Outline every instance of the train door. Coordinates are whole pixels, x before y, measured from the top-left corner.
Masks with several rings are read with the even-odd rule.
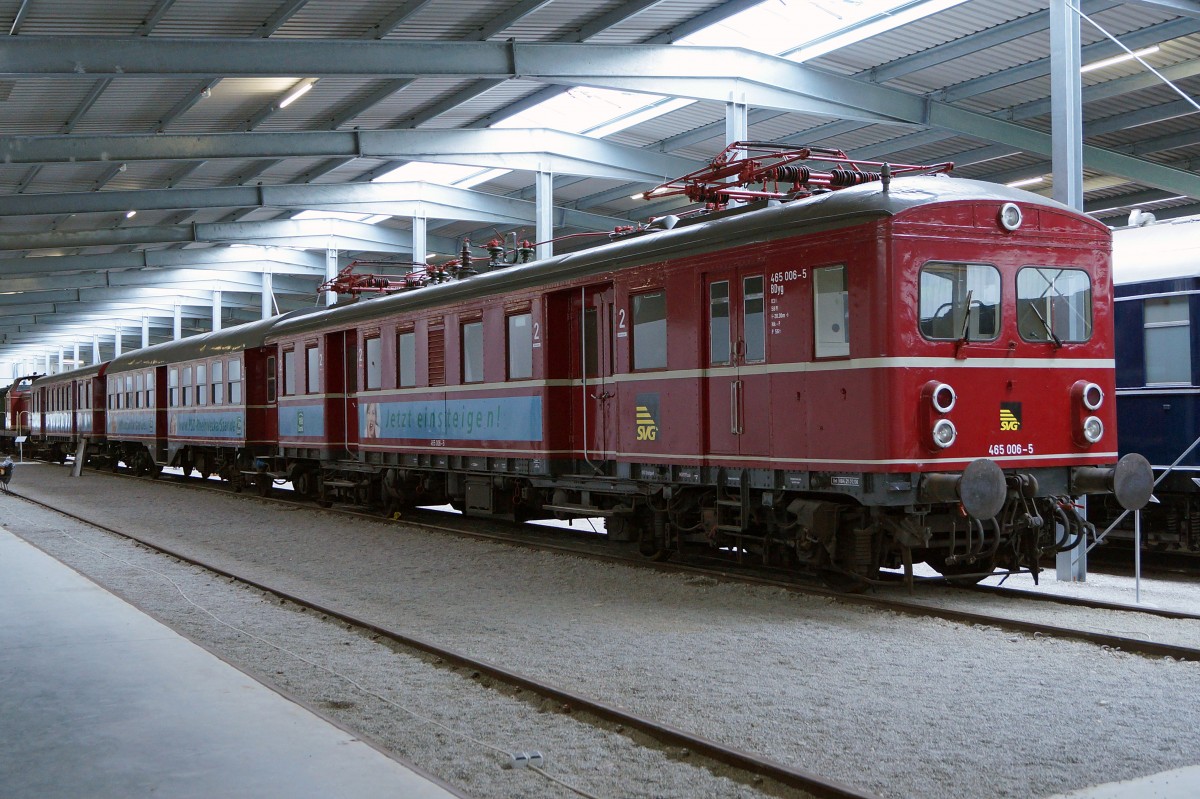
[[[614,292],[611,284],[602,284],[579,289],[571,293],[568,318],[571,344],[571,368],[569,376],[572,381],[572,446],[586,460],[596,464],[612,458],[615,450],[616,388],[612,381],[614,361]]]
[[[358,427],[358,352],[356,332],[351,331],[330,333],[325,336],[325,354],[324,369],[326,400],[328,411],[327,435],[329,442],[345,442],[345,449],[352,453],[356,452],[359,438]]]
[[[766,370],[766,275],[761,266],[707,273],[704,284],[708,335],[704,352],[707,374],[704,382],[707,413],[708,452],[717,456],[768,455],[769,375]]]

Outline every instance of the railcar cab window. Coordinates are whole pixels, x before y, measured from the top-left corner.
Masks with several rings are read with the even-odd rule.
[[[766,360],[765,345],[765,296],[763,275],[743,278],[743,325],[744,357],[747,362],[761,362]]]
[[[309,345],[306,349],[306,393],[311,394],[319,393],[320,389],[320,367],[319,350],[318,345]]]
[[[484,378],[483,373],[483,325],[481,321],[464,323],[461,327],[462,382],[467,383],[482,382]]]
[[[633,344],[633,370],[640,370],[665,368],[667,364],[667,333],[665,291],[632,296]]]
[[[920,273],[919,326],[922,335],[933,340],[988,341],[996,339],[999,333],[999,313],[1001,293],[1001,279],[998,270],[992,265],[937,262],[924,264]]]
[[[1057,346],[1067,342],[1084,342],[1092,336],[1092,296],[1090,275],[1082,270],[1041,267],[1024,267],[1017,274],[1017,316],[1019,333],[1024,340],[1034,342],[1051,341]]]
[[[531,378],[533,373],[533,332],[532,317],[530,313],[511,314],[507,317],[508,371],[508,379],[513,380]]]
[[[814,326],[814,353],[816,358],[835,357],[849,356],[849,344],[847,286],[846,271],[844,265],[817,268],[813,270]]]
[[[1191,339],[1189,313],[1189,298],[1185,295],[1149,298],[1144,301],[1144,353],[1146,368],[1146,384],[1151,385],[1190,385],[1192,381]]]
[[[378,335],[364,339],[364,390],[380,389],[382,385],[382,354],[381,339]]]
[[[415,334],[412,330],[398,333],[396,354],[397,360],[397,386],[401,388],[416,386],[416,357]]]

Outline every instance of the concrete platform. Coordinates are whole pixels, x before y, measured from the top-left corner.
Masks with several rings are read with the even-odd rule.
[[[1200,766],[1193,766],[1152,775],[1142,778],[1094,786],[1053,796],[1047,799],[1193,799],[1200,796]]]
[[[297,799],[301,797],[403,797],[407,799],[447,799],[464,795],[391,758],[214,656],[0,527],[0,795],[8,799],[51,799],[55,797],[252,797]]]

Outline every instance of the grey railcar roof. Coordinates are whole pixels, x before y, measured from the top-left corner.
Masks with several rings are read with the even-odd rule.
[[[346,327],[387,316],[540,286],[643,264],[711,251],[715,241],[726,247],[865,223],[870,219],[897,215],[908,209],[937,202],[985,200],[1042,206],[1073,213],[1067,206],[1036,194],[992,183],[941,176],[921,176],[894,179],[886,193],[879,182],[844,189],[756,211],[731,215],[629,238],[541,261],[508,267],[466,279],[359,302],[279,322],[267,336],[272,341],[335,327]]]
[[[212,332],[131,351],[115,358],[110,362],[109,373],[123,372],[208,357],[219,356],[263,346],[267,335],[275,324],[290,317],[318,312],[320,308],[307,308],[263,320],[259,320]]]
[[[36,390],[42,386],[60,383],[66,380],[72,380],[98,375],[105,364],[95,364],[55,374],[41,376],[32,382],[31,387]]]

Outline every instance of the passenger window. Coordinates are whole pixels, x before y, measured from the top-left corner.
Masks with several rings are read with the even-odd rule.
[[[462,379],[463,383],[482,382],[484,378],[483,369],[483,322],[471,322],[461,325],[462,341]]]
[[[844,265],[817,268],[813,270],[814,324],[815,358],[849,356],[848,311],[846,274]]]
[[[241,404],[243,400],[242,389],[243,382],[242,377],[242,365],[240,360],[232,359],[227,362],[227,372],[229,399],[230,404]],[[275,357],[268,357],[268,401],[275,401]]]
[[[1190,385],[1192,381],[1192,369],[1189,300],[1187,296],[1147,298],[1144,302],[1144,349],[1147,384],[1159,384]]]
[[[183,406],[188,407],[192,405],[193,377],[192,367],[183,367],[182,374],[182,396],[181,401]]]
[[[532,318],[530,313],[524,313],[507,316],[508,354],[508,378],[511,380],[531,378],[533,373],[533,351]]]
[[[267,360],[267,402],[275,402],[277,398],[276,367],[276,358],[270,355]],[[230,360],[230,398],[232,403],[240,403],[240,385],[238,394],[235,398],[234,389],[234,378],[235,372],[234,368],[237,362]]]
[[[220,405],[224,404],[224,388],[222,362],[218,360],[213,362],[211,366],[212,390],[212,405]]]
[[[381,360],[382,352],[380,336],[376,336],[365,339],[365,361],[364,365],[365,371],[364,390],[380,389],[382,385],[382,364]]]
[[[750,362],[765,362],[765,307],[764,278],[760,276],[743,278],[743,337],[745,345],[745,361]]]
[[[171,368],[169,371],[168,384],[169,382],[169,407],[178,407],[178,380],[179,376],[177,368]]]
[[[665,292],[660,291],[649,294],[635,295],[632,299],[633,343],[633,368],[637,370],[666,368],[667,362],[667,333]]]
[[[290,396],[296,394],[295,377],[295,355],[294,350],[286,350],[283,354],[283,395]]]
[[[731,351],[730,310],[729,285],[728,281],[711,282],[709,289],[710,301],[710,323],[709,327],[710,339],[710,364],[726,364],[730,363]]]
[[[410,331],[397,334],[397,384],[399,388],[416,386],[415,333]]]
[[[133,376],[128,374],[125,378],[124,408],[131,408],[135,407],[133,396],[134,395],[133,384]]]
[[[1026,267],[1019,271],[1017,277],[1017,315],[1019,335],[1026,341],[1082,342],[1090,339],[1092,330],[1092,297],[1090,276],[1082,270],[1045,267]]]
[[[155,408],[155,374],[152,370],[145,374],[146,390],[146,403],[148,408]]]
[[[994,340],[999,334],[1000,278],[998,270],[992,265],[932,262],[922,267],[920,275],[919,324],[921,333],[928,339],[941,340]]]
[[[319,393],[320,389],[320,368],[319,349],[317,345],[311,345],[306,348],[306,393],[313,394]]]
[[[136,376],[136,384],[135,388],[136,396],[136,407],[140,408],[144,407],[144,375],[140,373]]]
[[[205,363],[196,365],[196,382],[197,404],[205,407],[208,403],[208,393],[207,372]]]

